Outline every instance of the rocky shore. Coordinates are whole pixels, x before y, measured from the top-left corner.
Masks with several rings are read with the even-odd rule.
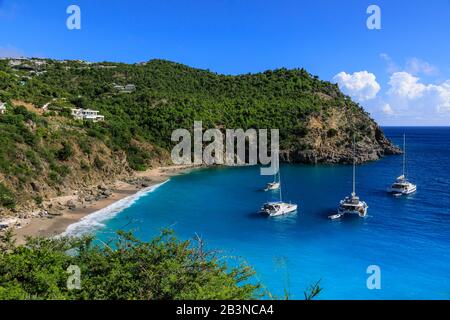
[[[353,151],[351,145],[347,148],[324,148],[316,150],[305,150],[301,151],[295,150],[281,150],[280,153],[281,162],[295,163],[318,164],[348,164],[353,163]],[[371,140],[370,142],[365,141],[357,142],[355,150],[355,159],[358,164],[370,161],[375,161],[385,156],[390,155],[401,154],[402,151],[399,147],[395,146],[383,137],[384,139],[378,141],[378,144],[374,144]]]

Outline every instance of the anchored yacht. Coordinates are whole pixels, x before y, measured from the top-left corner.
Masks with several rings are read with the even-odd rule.
[[[360,217],[364,217],[367,215],[368,207],[367,203],[363,201],[361,201],[357,195],[353,192],[350,197],[345,197],[345,199],[340,201],[340,204],[338,209],[338,213],[339,215],[352,214],[359,215]]]
[[[403,174],[397,178],[395,182],[388,188],[388,192],[393,194],[396,195],[407,195],[416,192],[417,188],[417,186],[409,181],[406,177],[406,139],[404,134],[403,141]]]
[[[266,214],[270,216],[277,216],[286,214],[297,211],[297,204],[287,203],[279,201],[280,202],[272,202],[266,203],[262,206],[261,211],[261,212]]]
[[[266,191],[274,191],[279,189],[281,184],[280,185],[279,170],[278,173],[274,175],[274,181],[267,184],[265,189],[263,190]]]
[[[278,174],[278,181],[274,180],[273,184],[277,184],[273,187],[276,189],[268,189],[271,190],[277,190],[278,188],[279,194],[279,201],[271,202],[266,203],[261,207],[260,212],[272,217],[277,216],[283,215],[295,212],[297,209],[297,204],[291,203],[287,203],[282,201],[281,178],[280,170],[279,165],[277,165],[278,171],[277,176]]]
[[[271,182],[270,184],[269,182],[264,190],[267,191],[274,191],[279,189],[280,187],[280,183],[278,182]]]
[[[330,216],[328,217],[333,220],[337,219],[347,214],[356,215],[363,217],[367,216],[368,207],[367,203],[363,201],[356,195],[355,188],[355,175],[356,171],[355,152],[355,141],[353,141],[353,188],[351,196],[346,196],[344,200],[341,200],[338,209],[338,214]]]

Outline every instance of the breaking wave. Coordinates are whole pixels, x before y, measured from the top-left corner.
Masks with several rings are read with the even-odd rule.
[[[65,232],[59,235],[59,237],[67,236],[74,237],[93,233],[104,227],[106,221],[111,219],[116,216],[120,212],[134,204],[138,199],[154,191],[161,186],[170,180],[167,180],[163,182],[149,187],[141,190],[134,194],[122,199],[117,201],[106,207],[84,217],[79,221],[68,226]]]

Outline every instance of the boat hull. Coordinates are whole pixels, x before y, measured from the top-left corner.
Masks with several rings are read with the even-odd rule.
[[[271,217],[280,216],[296,212],[299,205],[295,204],[282,203],[279,208],[280,209],[274,210],[267,210],[263,208],[261,209],[261,213],[266,214],[266,215]]]
[[[416,187],[415,185],[411,187],[406,189],[392,188],[393,187],[388,188],[387,192],[394,194],[408,195],[416,192],[417,190],[417,185]]]
[[[278,183],[271,183],[267,185],[267,187],[263,190],[268,191],[274,191],[279,190],[280,186],[280,184]]]
[[[356,209],[352,209],[344,208],[340,207],[338,210],[338,215],[342,216],[345,215],[357,215],[360,217],[365,217],[367,214],[368,210],[368,206],[364,203],[365,204],[361,206]]]

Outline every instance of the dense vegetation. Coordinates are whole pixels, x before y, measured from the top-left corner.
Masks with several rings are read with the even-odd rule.
[[[385,138],[372,119],[357,105],[339,91],[337,85],[322,81],[302,69],[281,69],[259,73],[234,76],[222,75],[162,60],[153,60],[143,64],[97,63],[93,64],[80,61],[60,61],[36,59],[22,60],[17,66],[5,59],[0,61],[0,101],[7,101],[7,114],[0,117],[0,207],[12,209],[17,203],[34,202],[38,204],[50,196],[63,194],[80,186],[113,179],[116,174],[145,169],[153,164],[167,161],[172,144],[170,140],[172,130],[179,128],[192,128],[194,120],[202,120],[204,128],[280,128],[281,150],[289,154],[282,154],[284,160],[303,162],[341,162],[348,158],[348,144],[356,131],[358,140],[367,139],[360,149],[365,150],[372,160],[384,154],[386,149],[378,143]],[[71,118],[69,109],[76,107],[98,109],[107,121],[100,123],[81,122]],[[134,83],[136,90],[130,93],[119,92],[114,86]],[[41,108],[45,105],[49,108],[45,112]]]
[[[30,78],[11,77],[12,69],[3,60],[3,84],[0,88],[11,97],[19,98],[41,106],[55,98],[64,98],[66,106],[88,107],[100,110],[108,119],[107,130],[112,133],[118,146],[126,148],[131,137],[143,137],[160,146],[167,147],[170,143],[170,136],[173,129],[180,128],[190,128],[195,120],[202,120],[205,127],[221,126],[231,128],[280,128],[284,143],[288,143],[292,135],[305,134],[305,119],[312,113],[324,110],[331,106],[349,106],[356,112],[361,109],[341,93],[336,85],[323,81],[301,69],[288,70],[282,69],[255,74],[232,76],[221,75],[162,60],[153,60],[143,65],[132,65],[111,63],[95,64],[86,64],[79,62],[65,62],[47,61],[44,74]],[[132,94],[117,94],[112,85],[134,83],[138,89]]]
[[[75,187],[81,183],[89,183],[90,177],[111,177],[123,170],[127,170],[127,166],[120,165],[121,158],[127,157],[123,153],[128,152],[128,158],[129,167],[136,169],[144,165],[142,160],[152,156],[156,158],[160,157],[157,151],[153,153],[153,149],[148,145],[142,144],[142,148],[137,147],[139,142],[130,141],[126,151],[120,148],[113,137],[109,135],[107,129],[99,125],[87,123],[77,123],[63,116],[39,115],[22,106],[8,107],[8,112],[0,117],[0,192],[0,206],[11,209],[15,207],[18,197],[23,203],[31,200],[37,203],[42,202],[42,195],[54,196],[63,191],[65,186]],[[137,159],[133,156],[139,153],[143,155]]]
[[[170,299],[245,299],[258,298],[261,293],[260,286],[249,281],[255,272],[247,266],[229,268],[212,253],[205,250],[202,244],[193,245],[190,241],[179,241],[170,232],[166,231],[150,242],[141,242],[128,233],[120,233],[116,244],[96,243],[92,238],[72,239],[30,239],[25,246],[15,246],[9,234],[5,234],[0,242],[0,299],[109,299],[147,300]],[[70,276],[78,275],[71,266],[77,266],[80,271],[80,283]]]

